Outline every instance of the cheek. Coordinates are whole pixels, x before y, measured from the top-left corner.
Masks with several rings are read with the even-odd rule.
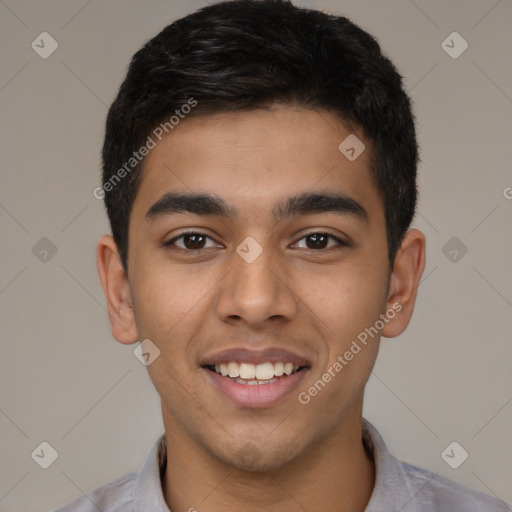
[[[326,333],[330,338],[336,335],[336,342],[348,343],[366,328],[374,325],[380,314],[385,303],[387,281],[383,271],[379,272],[375,267],[369,266],[363,268],[354,265],[341,268],[337,271],[332,270],[324,276],[306,277],[301,280],[302,297],[316,317],[321,320],[325,327]]]
[[[199,306],[208,289],[204,286],[204,282],[199,281],[188,273],[174,269],[155,265],[160,270],[148,272],[139,280],[135,279],[135,294],[134,301],[136,317],[144,329],[160,335],[172,329],[178,328],[183,318],[188,315],[194,315],[194,310]]]
[[[136,292],[134,299],[134,308],[136,325],[141,339],[150,339],[160,350],[159,364],[149,366],[150,375],[165,368],[169,370],[175,378],[181,378],[189,371],[194,368],[194,360],[190,353],[191,341],[195,338],[209,307],[209,302],[213,285],[205,279],[197,279],[182,271],[177,272],[174,268],[173,272],[165,271],[146,273],[143,280],[137,283]],[[152,379],[167,381],[170,377],[166,375],[152,375]]]

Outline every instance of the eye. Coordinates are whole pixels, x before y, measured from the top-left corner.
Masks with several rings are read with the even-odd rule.
[[[214,247],[218,245],[216,243],[212,238],[205,234],[198,232],[186,232],[163,243],[164,247],[177,247],[186,251],[193,251],[208,248],[207,241],[209,240],[214,243],[208,247]],[[305,239],[306,247],[301,247],[303,248],[313,250],[319,250],[331,248],[333,245],[329,245],[329,240],[332,240],[336,242],[334,246],[347,246],[349,245],[337,237],[328,233],[316,232],[302,237],[296,244]]]
[[[206,248],[205,246],[206,240],[211,240],[215,244],[212,246],[216,246],[215,241],[210,237],[202,233],[196,232],[186,232],[168,241],[164,242],[163,246],[170,247],[174,246],[188,251],[199,250]],[[182,239],[184,245],[180,245],[176,243],[178,241]]]
[[[338,246],[345,246],[349,245],[337,237],[328,233],[317,232],[315,233],[311,233],[300,239],[299,242],[306,239],[306,249],[310,249],[314,250],[325,249],[333,246],[327,246],[329,239],[336,241]]]

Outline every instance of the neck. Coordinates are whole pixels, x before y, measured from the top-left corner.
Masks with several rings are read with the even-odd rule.
[[[361,420],[362,408],[346,419],[331,435],[320,443],[315,443],[286,466],[275,470],[263,472],[250,472],[225,464],[204,449],[165,414],[164,419],[167,442],[167,465],[163,485],[164,497],[171,512],[199,511],[216,512],[231,510],[282,512],[295,512],[299,510],[337,510],[345,512],[363,512],[368,504],[375,482],[375,468],[373,459],[366,451],[362,441]]]

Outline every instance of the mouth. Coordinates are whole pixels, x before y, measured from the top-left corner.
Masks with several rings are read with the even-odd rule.
[[[260,364],[253,364],[234,361],[228,363],[224,363],[212,365],[206,365],[204,368],[221,376],[226,377],[239,384],[246,385],[267,385],[277,382],[280,378],[292,375],[308,367],[301,366],[288,362],[279,361],[275,363],[267,362]]]
[[[270,407],[281,402],[298,386],[311,366],[309,361],[293,353],[278,349],[269,349],[258,352],[251,351],[244,349],[236,349],[222,352],[203,361],[201,367],[207,379],[221,395],[241,407],[256,408]]]

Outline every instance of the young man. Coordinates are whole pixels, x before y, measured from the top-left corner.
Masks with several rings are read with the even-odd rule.
[[[395,460],[375,428],[362,417],[364,389],[377,357],[380,337],[396,337],[410,322],[425,261],[425,235],[408,227],[415,212],[417,152],[413,115],[399,75],[373,38],[346,19],[296,7],[286,0],[238,0],[211,5],[168,26],[134,55],[126,78],[108,114],[103,155],[103,186],[95,194],[104,197],[113,233],[100,238],[97,259],[114,338],[125,345],[141,341],[141,352],[161,401],[165,434],[154,444],[141,470],[98,488],[59,511],[147,512],[294,511],[382,512],[507,511],[505,504],[433,473]]]

